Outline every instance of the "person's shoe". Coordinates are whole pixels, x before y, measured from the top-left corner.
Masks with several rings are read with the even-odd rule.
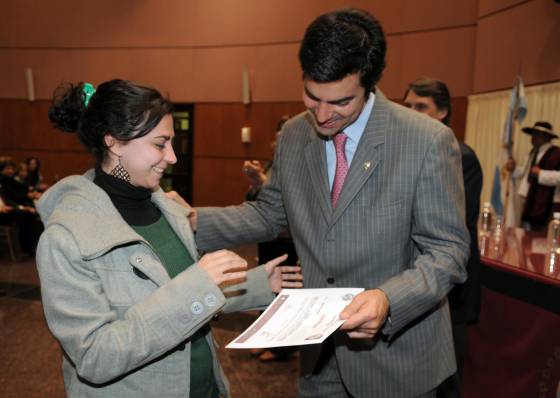
[[[258,357],[265,352],[265,349],[263,348],[254,348],[249,350],[251,355],[251,356]]]
[[[259,360],[262,362],[266,362],[275,361],[278,359],[275,353],[269,350],[266,350],[259,355]]]

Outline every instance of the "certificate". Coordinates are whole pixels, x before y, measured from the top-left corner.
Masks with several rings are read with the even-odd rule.
[[[342,311],[363,288],[326,288],[324,289],[283,289],[265,311],[252,325],[238,337],[226,346],[226,348],[264,348],[286,346],[314,344],[321,343],[345,322],[338,317]]]

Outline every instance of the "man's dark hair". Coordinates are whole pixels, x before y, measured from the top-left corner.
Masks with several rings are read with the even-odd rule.
[[[372,90],[380,78],[385,65],[386,43],[383,31],[378,21],[371,15],[365,11],[357,9],[345,9],[321,15],[310,24],[306,31],[300,47],[299,57],[304,79],[309,79],[321,83],[332,82],[340,80],[351,74],[359,73],[361,85],[367,93]]]
[[[449,125],[451,117],[451,101],[449,89],[445,83],[439,80],[427,77],[420,77],[409,84],[408,88],[405,94],[405,98],[409,91],[412,91],[420,97],[430,97],[434,102],[438,110],[447,110],[447,114],[442,121],[445,125]]]

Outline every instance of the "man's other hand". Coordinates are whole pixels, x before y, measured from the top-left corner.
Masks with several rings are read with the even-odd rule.
[[[387,318],[389,310],[389,300],[383,291],[379,289],[367,290],[357,295],[347,307],[340,313],[340,318],[346,321],[341,327],[341,330],[346,330],[350,338],[373,338],[383,326]]]

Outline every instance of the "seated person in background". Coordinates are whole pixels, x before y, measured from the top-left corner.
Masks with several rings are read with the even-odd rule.
[[[23,184],[28,185],[28,179],[29,175],[27,163],[23,162],[22,162],[18,164],[17,170],[15,176],[15,180]],[[33,187],[29,186],[28,186],[30,191],[33,190]]]
[[[41,192],[37,191],[35,185],[32,185],[29,181],[29,173],[28,166],[26,162],[21,162],[18,166],[16,174],[14,179],[21,184],[27,186],[28,190],[28,196],[34,200],[34,201],[39,199],[41,195]]]
[[[38,210],[46,226],[38,247],[37,260],[45,315],[49,328],[64,350],[63,369],[66,391],[68,397],[166,397],[215,398],[229,395],[227,384],[217,358],[209,321],[219,312],[260,308],[270,303],[274,296],[284,285],[283,278],[300,269],[296,267],[277,267],[285,256],[246,272],[247,262],[233,252],[221,250],[199,257],[193,234],[188,221],[189,211],[168,199],[159,186],[164,170],[177,161],[172,145],[174,135],[171,103],[156,90],[122,80],[111,80],[100,85],[96,91],[89,82],[60,88],[55,94],[48,116],[56,127],[66,132],[76,132],[96,161],[97,167],[83,175],[64,178],[48,190],[38,202]]]
[[[16,180],[16,164],[11,160],[4,160],[0,165],[0,184],[2,187],[5,197],[14,203],[23,206],[34,207],[34,201],[38,195],[34,192],[30,192],[27,185]]]
[[[508,171],[512,172],[512,177],[520,181],[518,195],[523,199],[522,224],[525,229],[535,231],[545,231],[553,212],[560,210],[560,189],[556,188],[560,185],[560,148],[551,143],[552,139],[558,138],[558,135],[554,132],[550,123],[543,121],[535,122],[533,127],[522,128],[523,132],[531,136],[532,148],[523,166],[517,166],[514,159],[510,158],[505,166]]]
[[[34,255],[39,237],[43,229],[34,207],[19,205],[8,199],[4,194],[0,185],[0,225],[7,226],[17,226],[19,234],[18,239],[20,247],[24,253]]]
[[[43,177],[40,172],[40,162],[38,158],[34,157],[30,157],[26,159],[26,163],[28,168],[28,181],[29,185],[33,186],[36,191],[42,192],[46,190],[49,186],[49,185],[43,182]]]
[[[282,264],[296,264],[298,260],[296,251],[288,229],[277,238],[271,241],[261,242],[257,245],[259,263],[265,263],[280,255],[287,253],[288,257]],[[262,186],[269,179],[269,171],[272,165],[272,161],[268,162],[264,169],[261,162],[255,160],[251,161],[248,160],[244,162],[242,171],[246,176],[250,184],[249,190],[246,195],[246,200],[251,201],[256,200]],[[263,362],[278,360],[287,360],[297,349],[297,347],[279,347],[281,348],[263,349],[252,349],[251,354],[258,357]],[[277,125],[276,134],[278,137],[285,122],[289,120],[290,115],[284,115],[279,121]],[[276,145],[276,138],[271,145],[273,152]]]

